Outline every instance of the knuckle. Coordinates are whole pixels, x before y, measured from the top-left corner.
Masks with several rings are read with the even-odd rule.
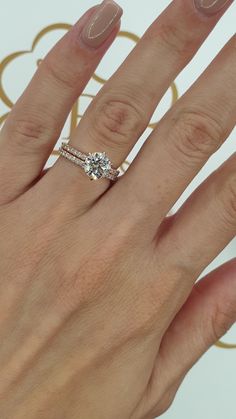
[[[202,161],[202,159],[206,159],[221,146],[224,138],[224,130],[223,128],[216,119],[206,113],[197,110],[181,110],[173,119],[173,132],[172,136],[174,137],[173,143],[174,147],[174,154],[177,148],[178,158],[182,156],[185,164],[189,162],[191,163]]]
[[[58,61],[53,58],[48,57],[44,60],[43,60],[40,66],[40,70],[38,71],[43,71],[46,77],[47,77],[53,81],[61,87],[71,90],[75,90],[75,85],[78,84],[78,72],[76,75],[71,66],[69,62],[65,69],[62,67],[60,59],[59,61]]]
[[[176,55],[183,57],[187,56],[193,53],[194,44],[196,44],[196,39],[192,36],[190,31],[186,31],[186,30],[180,27],[180,25],[170,25],[162,25],[160,32],[159,31],[160,38],[159,38],[166,48]]]
[[[143,117],[140,111],[131,100],[121,98],[119,99],[107,98],[100,103],[96,105],[93,117],[92,131],[91,135],[95,138],[96,142],[106,147],[122,147],[127,146],[132,138],[140,134],[143,126]]]
[[[23,116],[13,116],[8,120],[6,125],[7,135],[9,139],[9,144],[15,147],[16,145],[19,149],[24,148],[24,153],[28,151],[30,153],[35,152],[39,149],[40,150],[44,147],[50,149],[50,144],[49,139],[57,137],[58,132],[54,118],[50,118],[47,114],[47,117],[43,118],[43,116],[35,116],[29,115],[28,116],[26,112]]]

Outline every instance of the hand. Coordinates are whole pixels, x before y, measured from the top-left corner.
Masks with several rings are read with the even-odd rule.
[[[230,158],[199,187],[175,215],[167,216],[173,205],[208,159],[227,138],[234,127],[236,118],[235,57],[236,37],[232,38],[193,86],[166,114],[146,142],[127,172],[115,182],[104,179],[91,182],[83,170],[61,156],[49,171],[42,173],[43,168],[56,143],[69,112],[118,32],[121,11],[116,4],[109,1],[88,11],[44,59],[28,87],[16,104],[1,131],[0,146],[0,279],[0,340],[0,412],[1,419],[99,419],[146,419],[161,415],[170,405],[185,375],[202,354],[227,331],[236,319],[236,260],[232,260],[195,284],[201,273],[233,238],[236,232],[236,155]],[[225,11],[220,0],[213,9],[196,7],[191,1],[175,0],[152,25],[125,62],[95,98],[70,140],[70,144],[83,152],[106,151],[115,167],[119,167],[146,128],[158,103],[174,79],[187,64]]]

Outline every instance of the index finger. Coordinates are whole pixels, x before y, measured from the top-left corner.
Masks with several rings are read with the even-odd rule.
[[[10,113],[1,133],[0,152],[0,202],[7,202],[15,198],[27,189],[39,175],[58,139],[67,117],[74,103],[85,87],[103,56],[116,36],[119,29],[119,23],[123,10],[113,1],[109,0],[89,10],[54,47],[44,59],[29,85]],[[7,178],[7,188],[3,187]]]

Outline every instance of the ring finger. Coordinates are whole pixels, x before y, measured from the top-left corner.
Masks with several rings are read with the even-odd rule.
[[[100,151],[105,151],[111,159],[114,166],[118,168],[125,159],[147,126],[158,103],[177,75],[187,64],[218,21],[226,8],[222,9],[223,1],[218,1],[222,11],[216,13],[216,1],[211,15],[209,7],[205,12],[195,7],[192,1],[175,0],[170,5],[152,25],[128,58],[101,91],[91,104],[71,139],[70,145],[85,153]],[[88,179],[84,173],[78,176],[78,167],[70,165],[70,170],[67,170],[69,162],[60,157],[54,166],[45,178],[45,182],[50,181],[54,191],[59,180],[62,189],[69,190],[74,197],[79,188],[79,205],[91,205],[108,187],[110,183],[106,180],[99,182],[90,183],[88,188]],[[61,190],[57,192],[61,195]]]
[[[204,270],[236,235],[236,152],[229,159],[198,187],[181,208],[173,217],[171,227],[159,243],[162,256],[164,258],[164,253],[169,254],[171,248],[172,261],[173,265],[180,266],[185,270],[193,273],[195,278]],[[175,247],[170,246],[175,242]]]

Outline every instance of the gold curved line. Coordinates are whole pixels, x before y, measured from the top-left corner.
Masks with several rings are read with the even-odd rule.
[[[37,67],[39,67],[39,66],[43,60],[44,59],[39,58],[41,59],[38,59],[36,63]]]
[[[11,54],[4,59],[3,60],[0,64],[0,97],[4,104],[10,108],[12,108],[13,104],[13,103],[7,95],[3,87],[3,82],[2,78],[4,71],[8,64],[14,60],[16,58],[22,55],[29,53],[29,51],[19,51],[12,54]]]
[[[232,349],[230,350],[235,349],[236,349],[236,344],[230,344],[220,341],[219,341],[214,345],[217,347],[221,349],[229,349],[227,350]]]
[[[148,128],[149,128],[153,130],[157,127],[158,123],[159,122],[152,122],[154,123],[150,123],[148,126]]]
[[[129,167],[130,166],[130,162],[127,160],[126,160],[121,164],[120,169],[123,174],[124,174]]]
[[[95,98],[95,95],[83,93],[83,95],[82,93],[80,97],[87,97],[92,99]]]
[[[22,51],[19,51],[9,55],[0,63],[0,97],[4,103],[4,104],[10,108],[14,107],[13,106],[13,103],[7,95],[4,89],[2,77],[5,69],[10,62],[22,55],[32,53],[38,43],[44,35],[54,30],[62,29],[69,30],[72,26],[72,25],[64,23],[58,23],[56,24],[50,25],[45,28],[39,32],[39,33],[33,41],[31,49]]]
[[[173,106],[178,99],[179,97],[177,86],[175,82],[173,82],[170,87],[172,92],[171,107]],[[149,124],[148,127],[148,128],[155,129],[159,121],[158,122],[154,122]]]
[[[84,97],[89,98],[93,100],[95,97],[95,95],[83,93],[83,95],[82,93],[78,99],[78,102],[80,98]],[[77,113],[77,118],[81,118],[85,115],[79,113],[78,115]],[[77,124],[78,126],[78,123]]]
[[[134,34],[134,33],[126,31],[120,31],[118,35],[118,36],[127,38],[135,42],[136,43],[138,43],[140,39],[140,37],[139,36]]]
[[[2,115],[0,118],[0,126],[3,124],[7,117],[9,113],[8,111],[7,113]]]
[[[51,154],[51,156],[59,156],[59,150],[54,149]]]
[[[118,37],[122,37],[130,39],[130,40],[135,42],[136,45],[137,43],[140,39],[138,36],[133,33],[125,31],[120,31],[117,36]],[[92,78],[100,84],[104,84],[108,81],[105,79],[104,79],[96,74],[95,72]]]
[[[64,23],[57,23],[48,26],[41,30],[37,36],[35,38],[32,44],[32,47],[31,52],[33,51],[36,46],[43,36],[52,31],[60,29],[69,30],[71,29],[72,25]]]
[[[173,82],[171,86],[172,94],[172,99],[171,106],[173,106],[178,99],[179,98],[179,94],[177,86],[175,82]]]

